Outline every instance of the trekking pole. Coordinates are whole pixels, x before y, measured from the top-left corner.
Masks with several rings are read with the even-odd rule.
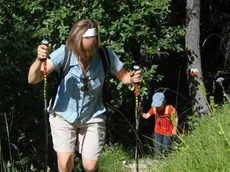
[[[43,88],[44,104],[44,114],[45,130],[45,166],[47,171],[48,167],[48,120],[47,103],[47,59],[45,59],[43,63],[43,69],[44,83]],[[44,39],[41,43],[47,46],[49,45],[49,42],[48,41]]]
[[[135,91],[134,90],[135,96],[135,123],[136,135],[135,142],[136,140],[135,151],[135,158],[136,172],[140,171],[139,170],[138,153],[138,133],[139,119],[138,121],[139,117],[138,115],[139,111],[139,104],[138,95],[139,97],[138,90],[139,85],[138,83],[134,83],[134,87]],[[136,66],[133,66],[134,71],[139,70],[139,66],[135,65]]]

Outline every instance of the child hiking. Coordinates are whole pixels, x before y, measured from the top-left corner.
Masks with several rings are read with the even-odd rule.
[[[156,157],[157,157],[163,153],[167,155],[167,153],[169,153],[171,149],[172,140],[172,136],[176,135],[178,120],[176,109],[171,105],[166,105],[165,95],[164,94],[160,92],[156,92],[153,96],[152,98],[152,102],[151,107],[147,113],[142,112],[141,114],[143,118],[148,119],[151,115],[155,115],[154,139],[154,147],[156,151]]]

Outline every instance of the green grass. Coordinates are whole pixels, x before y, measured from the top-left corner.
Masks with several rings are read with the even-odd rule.
[[[179,147],[177,144],[176,150],[168,157],[162,160],[158,161],[150,157],[140,159],[140,167],[143,166],[142,172],[209,172],[230,172],[230,105],[225,105],[221,108],[216,110],[215,114],[208,115],[204,117],[198,117],[199,122],[193,125],[196,125],[196,129],[192,131],[189,135],[180,135],[180,142],[181,140]],[[128,172],[132,170],[123,164],[124,160],[129,164],[134,163],[134,158],[128,155],[119,147],[111,147],[104,150],[101,156],[100,163],[100,172],[105,172],[109,171],[114,172]],[[197,119],[193,120],[197,122]]]
[[[170,156],[162,160],[155,160],[151,157],[146,157],[139,159],[139,169],[141,169],[141,172],[174,172],[229,172],[230,166],[230,105],[227,104],[220,108],[221,109],[216,109],[215,114],[206,115],[206,116],[197,118],[193,117],[192,121],[195,129],[187,135],[180,135],[180,144],[176,146],[174,151],[170,155]],[[100,158],[99,163],[99,172],[133,172],[135,168],[135,164],[134,157],[120,146],[105,146]],[[9,171],[8,163],[6,163],[1,155],[1,143],[0,145],[0,167],[1,171]],[[11,171],[17,171],[14,167],[10,167]]]
[[[106,146],[104,149],[104,150],[101,155],[99,162],[99,171],[102,172],[123,172],[127,171],[124,166],[123,164],[131,159],[129,155],[123,150],[121,146]]]
[[[182,146],[176,151],[171,154],[171,156],[164,160],[163,165],[156,171],[165,172],[218,172],[230,172],[230,162],[229,164],[230,156],[230,118],[230,105],[225,105],[214,114],[200,118],[199,126],[190,134],[181,138]]]

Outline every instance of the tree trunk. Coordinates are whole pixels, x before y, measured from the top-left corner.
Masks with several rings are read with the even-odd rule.
[[[187,60],[187,77],[189,89],[189,94],[193,108],[193,110],[201,115],[202,115],[208,112],[209,108],[208,107],[208,103],[206,97],[206,91],[203,80],[203,76],[201,64],[200,43],[200,0],[186,0],[187,4],[186,9],[186,34],[185,43],[188,62]],[[192,70],[195,69],[195,73],[191,74],[191,70]],[[198,70],[198,75],[196,75],[196,70]]]

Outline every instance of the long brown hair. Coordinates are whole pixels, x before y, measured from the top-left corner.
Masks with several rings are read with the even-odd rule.
[[[100,37],[97,25],[96,23],[89,19],[84,19],[77,22],[77,23],[73,25],[67,39],[66,44],[67,47],[69,51],[73,51],[77,54],[75,55],[80,55],[82,50],[82,38],[83,34],[88,30],[86,29],[92,28],[96,28],[98,33],[97,38],[97,46],[95,47],[99,47],[100,41]]]

